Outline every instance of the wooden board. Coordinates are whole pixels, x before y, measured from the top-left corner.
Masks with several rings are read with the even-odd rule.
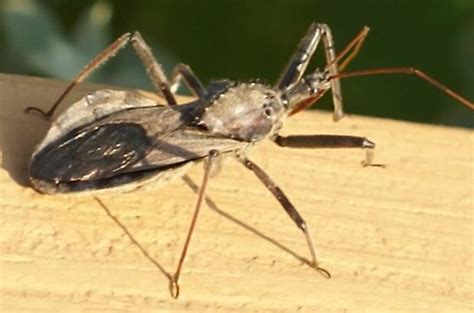
[[[473,132],[469,130],[416,124],[382,119],[352,116],[335,124],[329,114],[315,111],[298,114],[286,122],[283,134],[346,134],[366,136],[378,144],[374,161],[388,165],[384,168],[362,168],[363,150],[340,150],[282,149],[268,142],[258,145],[249,154],[281,187],[304,216],[314,232],[321,265],[331,271],[333,277],[327,280],[299,260],[308,254],[304,238],[275,200],[254,175],[232,159],[226,160],[220,173],[210,181],[207,203],[203,209],[183,272],[180,298],[174,301],[169,295],[167,273],[174,272],[196,198],[195,187],[201,181],[202,165],[198,164],[190,171],[188,180],[178,179],[161,188],[154,187],[129,193],[100,196],[107,209],[103,209],[91,196],[48,196],[38,194],[27,185],[27,171],[29,156],[48,128],[48,124],[39,118],[22,112],[26,106],[48,107],[64,88],[64,83],[50,80],[0,74],[0,148],[2,159],[0,174],[0,312],[126,312],[130,311],[269,312],[363,311],[368,312],[406,311],[473,312]],[[77,90],[66,103],[95,88],[90,85]]]

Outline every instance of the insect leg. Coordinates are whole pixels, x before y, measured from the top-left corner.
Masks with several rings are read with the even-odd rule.
[[[153,55],[151,49],[142,37],[140,33],[137,31],[133,33],[133,34],[130,40],[137,54],[144,64],[153,84],[158,91],[164,96],[166,100],[169,105],[176,105],[177,103],[175,98],[170,89],[168,81],[164,72],[161,66]]]
[[[219,156],[219,152],[215,150],[209,151],[209,153],[205,168],[203,180],[198,194],[198,198],[192,218],[188,231],[184,246],[179,260],[177,268],[175,272],[170,281],[170,288],[171,294],[173,298],[178,298],[180,290],[179,287],[179,282],[181,271],[189,246],[194,230],[200,210],[205,194],[206,189],[212,167],[215,162]]]
[[[278,200],[290,217],[295,223],[297,227],[303,231],[306,240],[312,257],[312,261],[310,263],[311,266],[318,270],[321,274],[327,278],[331,276],[329,272],[323,268],[320,267],[317,260],[314,243],[311,233],[306,223],[298,212],[294,206],[279,187],[275,183],[260,167],[248,159],[244,157],[240,157],[239,159],[243,164],[247,168],[254,172],[254,173],[267,188],[275,197]]]
[[[324,46],[327,64],[328,64],[326,68],[331,76],[338,74],[338,66],[336,61],[335,63],[336,55],[333,38],[329,26],[325,24],[320,24],[324,34],[323,39]],[[340,81],[337,79],[332,79],[330,82],[333,101],[334,110],[333,117],[334,121],[338,121],[340,119],[344,116],[342,94],[340,85]]]
[[[321,24],[312,23],[306,33],[300,41],[289,62],[284,70],[281,74],[277,82],[274,87],[280,90],[284,90],[298,82],[303,75],[311,59],[322,36],[322,29]]]
[[[189,66],[185,64],[180,63],[175,66],[172,75],[170,88],[171,92],[176,93],[181,84],[182,80],[184,80],[188,88],[196,97],[203,98],[206,96],[206,89],[201,82],[198,77],[197,77]]]
[[[284,90],[293,85],[301,79],[311,59],[320,40],[322,39],[325,50],[326,60],[327,64],[326,69],[329,72],[330,76],[334,76],[338,74],[338,67],[336,58],[336,54],[334,46],[334,42],[331,31],[328,25],[324,24],[320,24],[312,23],[305,36],[300,41],[287,66],[274,87],[280,90]],[[344,116],[343,111],[341,87],[338,79],[332,79],[330,82],[333,98],[334,110],[334,120],[338,120]]]
[[[96,69],[110,58],[114,56],[119,50],[125,47],[128,43],[130,39],[131,33],[125,33],[116,40],[109,46],[102,51],[87,64],[74,78],[63,92],[54,103],[49,110],[45,111],[35,107],[27,107],[25,110],[27,113],[31,111],[37,112],[44,118],[49,120],[52,116],[59,105],[66,96],[74,87],[85,79]]]
[[[138,32],[132,33],[125,33],[116,40],[109,46],[102,51],[87,64],[75,77],[58,98],[49,110],[45,111],[35,107],[29,107],[24,111],[28,112],[32,111],[36,112],[46,119],[50,119],[61,102],[73,88],[84,80],[90,75],[99,67],[112,57],[116,55],[118,51],[125,47],[130,42],[131,42],[137,54],[144,64],[149,74],[154,85],[162,94],[170,105],[176,104],[176,101],[170,90],[166,77],[160,65],[153,56],[149,47]]]
[[[362,163],[365,166],[382,166],[381,164],[372,164],[373,156],[373,152],[376,144],[364,137],[340,135],[299,135],[283,136],[277,135],[274,140],[276,144],[283,147],[298,148],[361,148],[366,150],[366,156]]]
[[[366,25],[345,47],[332,61],[327,63],[325,70],[327,72],[329,72],[329,66],[332,66],[332,64],[338,64],[345,57],[344,61],[338,65],[339,76],[342,70],[344,70],[355,57],[359,52],[367,36],[370,29]],[[289,113],[290,116],[308,108],[317,101],[326,93],[327,89],[323,89],[323,90],[294,106]]]

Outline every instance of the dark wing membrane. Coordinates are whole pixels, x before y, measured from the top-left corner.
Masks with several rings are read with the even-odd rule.
[[[151,147],[151,143],[144,129],[140,125],[131,123],[120,123],[116,124],[107,124],[84,130],[75,131],[62,138],[60,142],[55,142],[47,147],[35,156],[32,162],[30,174],[33,178],[52,182],[67,181],[90,180],[112,176],[143,158]]]

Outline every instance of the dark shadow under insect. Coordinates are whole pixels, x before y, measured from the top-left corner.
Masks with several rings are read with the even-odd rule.
[[[285,252],[289,254],[304,264],[311,265],[310,260],[307,259],[299,255],[289,248],[268,236],[241,220],[218,208],[217,204],[209,197],[205,196],[204,200],[209,208],[221,216],[270,243]],[[131,241],[153,265],[157,267],[160,272],[170,281],[170,291],[173,292],[173,275],[167,272],[161,264],[153,257],[150,254],[147,250],[133,235],[122,221],[116,216],[115,216],[102,200],[95,196],[94,198],[112,221],[118,225]],[[194,182],[187,174],[182,177],[184,181],[194,193],[199,194],[199,185]]]
[[[307,108],[331,89],[334,106],[334,120],[338,120],[344,116],[339,79],[347,77],[390,73],[413,74],[433,85],[471,109],[474,105],[424,73],[413,68],[382,68],[364,71],[339,73],[358,52],[369,30],[365,27],[347,46],[340,54],[336,55],[331,32],[327,25],[314,23],[310,26],[275,85],[271,86],[256,82],[238,83],[226,80],[212,82],[206,89],[188,65],[180,64],[176,66],[170,83],[148,46],[138,32],[124,34],[96,57],[81,71],[46,113],[34,107],[26,110],[39,113],[47,119],[51,118],[59,104],[74,86],[84,80],[89,74],[130,42],[144,64],[155,88],[166,101],[167,106],[161,106],[133,93],[110,90],[100,90],[73,104],[55,120],[44,140],[33,153],[30,168],[30,181],[36,190],[46,193],[87,191],[123,186],[152,179],[162,180],[173,175],[183,175],[187,165],[197,161],[205,161],[205,170],[193,216],[176,270],[170,279],[172,296],[178,298],[181,269],[184,263],[212,169],[220,158],[226,155],[235,156],[247,169],[251,170],[279,202],[304,235],[311,257],[310,265],[326,277],[330,277],[330,273],[319,265],[311,231],[302,217],[280,188],[261,168],[246,157],[246,150],[266,138],[281,146],[295,148],[361,148],[367,150],[363,166],[372,165],[374,143],[364,137],[336,135],[292,135],[285,137],[278,135],[286,118]],[[316,70],[308,74],[306,70],[320,41],[323,43],[327,64],[323,70]],[[174,94],[182,81],[198,99],[178,107]],[[337,63],[345,58],[342,64]]]
[[[122,222],[114,215],[112,213],[108,207],[104,203],[104,202],[97,197],[93,197],[104,210],[108,217],[110,217],[122,230],[127,236],[134,245],[137,246],[144,256],[153,264],[154,264],[167,279],[171,280],[172,276],[158,263],[156,259],[151,256],[148,252],[139,242],[132,234]]]

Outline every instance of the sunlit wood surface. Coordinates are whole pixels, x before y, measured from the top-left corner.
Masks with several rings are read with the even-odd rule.
[[[38,194],[28,186],[27,171],[29,156],[48,128],[48,124],[37,117],[22,113],[26,106],[48,107],[65,86],[63,82],[0,74],[0,148],[2,159],[0,177],[0,312],[159,312],[174,311],[221,312],[373,312],[402,311],[473,312],[473,131],[462,129],[431,126],[381,119],[353,116],[334,124],[329,114],[316,111],[301,113],[286,121],[283,134],[345,134],[366,136],[377,143],[375,162],[387,164],[386,168],[364,168],[359,165],[364,153],[359,150],[338,150],[284,149],[267,142],[256,146],[249,154],[281,187],[306,219],[314,234],[321,265],[333,274],[329,281],[300,261],[309,255],[302,235],[276,201],[253,174],[232,159],[226,159],[219,174],[210,181],[207,202],[202,212],[183,272],[180,299],[170,298],[167,275],[174,271],[196,199],[195,186],[201,182],[203,166],[199,163],[192,168],[187,179],[178,179],[160,188],[154,187],[123,194],[107,194],[99,197],[108,209],[104,209],[90,196],[49,196]],[[72,101],[91,89],[90,85],[77,90],[66,102]]]

